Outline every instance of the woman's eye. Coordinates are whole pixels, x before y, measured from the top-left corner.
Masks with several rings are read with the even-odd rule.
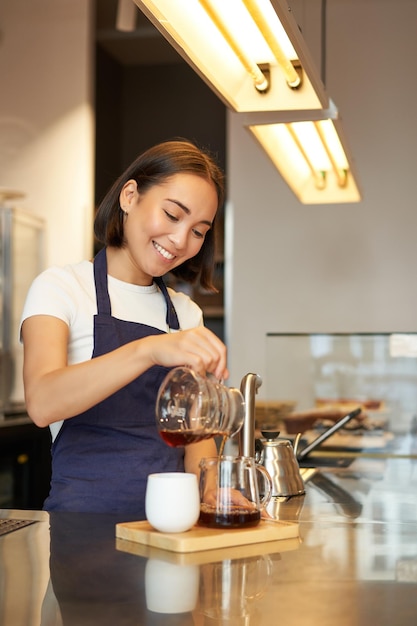
[[[173,222],[177,222],[179,221],[177,217],[171,213],[166,210],[164,210],[165,213],[169,220],[171,220]]]
[[[166,216],[171,222],[176,223],[180,222],[181,218],[176,215],[165,209],[163,209],[164,212]],[[199,230],[193,227],[192,232],[195,237],[200,239],[204,239],[206,235],[206,232],[202,232]]]

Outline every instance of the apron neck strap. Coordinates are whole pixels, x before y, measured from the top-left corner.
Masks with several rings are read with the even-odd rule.
[[[98,314],[107,315],[111,315],[111,305],[108,291],[107,280],[107,266],[106,249],[102,248],[97,254],[94,260],[94,274],[97,303],[97,310]]]
[[[173,304],[164,281],[163,281],[162,277],[154,277],[154,281],[160,289],[165,299],[167,307],[166,322],[169,329],[174,330],[180,330],[179,320]]]
[[[94,276],[96,288],[98,314],[111,315],[111,305],[108,292],[107,279],[107,268],[106,247],[99,251],[94,259]],[[166,318],[166,322],[169,329],[174,330],[180,330],[179,320],[166,286],[162,277],[155,277],[154,281],[161,291],[165,299],[167,311]]]

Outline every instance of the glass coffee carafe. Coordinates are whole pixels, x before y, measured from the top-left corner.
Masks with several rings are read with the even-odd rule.
[[[202,440],[214,437],[231,437],[238,433],[242,426],[244,418],[244,409],[245,405],[243,396],[239,389],[227,387],[211,375],[201,376],[189,367],[184,366],[172,369],[165,378],[159,389],[156,405],[156,416],[159,432],[164,441],[172,447],[182,446]]]
[[[200,510],[199,525],[215,528],[249,528],[259,524],[262,512],[270,501],[273,485],[269,474],[263,466],[256,463],[254,458],[248,457],[219,456],[210,458],[203,458],[200,462]]]

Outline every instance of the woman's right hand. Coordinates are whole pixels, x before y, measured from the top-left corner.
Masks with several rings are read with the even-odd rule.
[[[229,375],[226,364],[227,352],[226,347],[220,339],[211,331],[203,326],[165,335],[149,336],[138,341],[146,342],[150,351],[150,357],[154,364],[172,367],[187,365],[201,375],[210,373],[220,380],[227,379]]]

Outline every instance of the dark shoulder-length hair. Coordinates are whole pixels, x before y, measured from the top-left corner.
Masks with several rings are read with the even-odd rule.
[[[139,193],[144,193],[153,186],[161,183],[176,174],[183,173],[189,173],[197,175],[212,183],[216,189],[218,200],[218,209],[222,206],[224,199],[224,177],[223,173],[209,153],[199,148],[193,143],[183,140],[171,140],[156,145],[138,156],[135,160],[115,182],[99,205],[94,222],[94,232],[98,241],[106,246],[121,247],[125,246],[123,213],[120,207],[119,198],[122,188],[129,179],[137,181]],[[199,253],[176,268],[171,272],[178,278],[189,283],[194,283],[198,281],[203,288],[212,291],[216,291],[213,282],[213,278],[215,247],[215,223],[207,233]]]

